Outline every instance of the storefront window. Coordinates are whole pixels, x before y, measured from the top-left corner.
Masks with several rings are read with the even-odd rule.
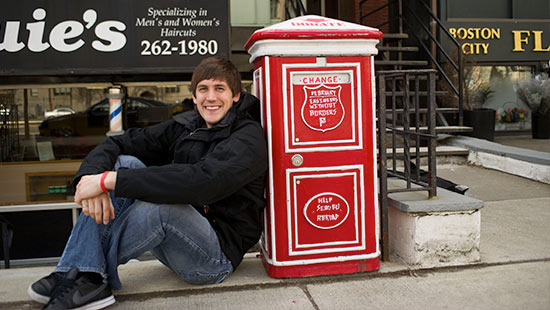
[[[71,89],[66,87],[62,88],[54,88],[54,95],[59,96],[67,95],[71,94]]]
[[[531,112],[528,105],[521,100],[516,92],[518,81],[532,77],[533,67],[529,66],[513,65],[506,66],[502,65],[496,65],[494,66],[476,66],[469,68],[471,72],[465,86],[468,90],[468,96],[470,101],[480,105],[478,107],[493,109],[497,111],[495,126],[497,131],[526,131],[531,129]]]
[[[0,205],[33,203],[71,201],[73,192],[70,183],[82,160],[92,149],[104,140],[109,129],[109,102],[107,96],[110,85],[94,84],[95,85],[73,87],[69,85],[55,86],[34,86],[26,88],[0,89],[0,147],[2,151],[0,155]],[[174,115],[193,108],[192,96],[188,89],[190,82],[157,83],[159,84],[131,83],[123,87],[124,97],[122,107],[123,130],[133,127],[146,127],[169,119]],[[251,81],[243,81],[244,91],[250,91]]]
[[[277,22],[284,21],[285,19],[285,2],[282,0],[270,0],[271,14],[271,19],[273,22]]]

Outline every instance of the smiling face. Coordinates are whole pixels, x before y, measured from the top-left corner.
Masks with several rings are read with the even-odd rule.
[[[221,120],[233,105],[233,103],[239,101],[240,93],[233,95],[232,91],[226,82],[214,79],[209,79],[207,80],[203,80],[199,82],[193,95],[193,100],[201,117],[205,120],[207,128],[211,128]]]

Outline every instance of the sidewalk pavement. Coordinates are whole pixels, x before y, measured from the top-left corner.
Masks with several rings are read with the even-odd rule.
[[[550,185],[497,171],[466,165],[453,164],[438,166],[438,175],[470,187],[468,195],[484,201],[485,205],[481,212],[481,261],[465,266],[412,270],[398,261],[382,262],[381,269],[375,272],[293,279],[271,279],[264,270],[260,260],[255,254],[248,254],[239,269],[223,283],[209,286],[196,286],[187,284],[180,280],[169,270],[156,261],[133,262],[120,267],[121,279],[125,287],[114,294],[118,302],[108,309],[328,309],[522,309],[550,309],[550,202]],[[29,284],[52,271],[52,267],[0,269],[0,309],[39,309],[40,305],[29,300],[25,292]]]
[[[543,152],[550,153],[550,140],[546,139],[534,139],[529,135],[504,135],[500,136],[495,136],[494,142],[504,145]]]

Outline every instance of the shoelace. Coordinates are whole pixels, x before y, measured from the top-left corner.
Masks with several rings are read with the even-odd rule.
[[[53,289],[48,305],[52,303],[54,303],[57,298],[57,297],[61,297],[75,286],[76,282],[76,279],[72,279],[62,278],[56,285]]]

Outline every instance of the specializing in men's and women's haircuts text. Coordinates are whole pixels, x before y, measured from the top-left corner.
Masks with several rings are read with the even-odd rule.
[[[133,10],[123,11],[120,3],[103,0],[88,4],[72,3],[63,9],[64,0],[53,0],[56,5],[42,6],[30,1],[24,0],[21,4],[9,7],[0,6],[0,68],[11,74],[21,70],[34,71],[44,67],[39,57],[43,54],[49,57],[48,67],[57,68],[65,68],[64,63],[70,58],[72,69],[79,73],[80,67],[90,68],[90,59],[105,55],[101,62],[95,62],[93,72],[103,66],[107,68],[123,68],[124,72],[131,72],[130,67],[138,68],[153,67],[157,69],[168,66],[173,66],[177,57],[178,68],[186,67],[193,68],[200,60],[210,56],[229,57],[229,38],[228,7],[205,2],[198,3],[190,0],[183,0],[175,6],[173,1],[159,0],[153,3],[143,0],[137,0],[133,5]],[[26,62],[20,62],[21,57],[25,57]]]

